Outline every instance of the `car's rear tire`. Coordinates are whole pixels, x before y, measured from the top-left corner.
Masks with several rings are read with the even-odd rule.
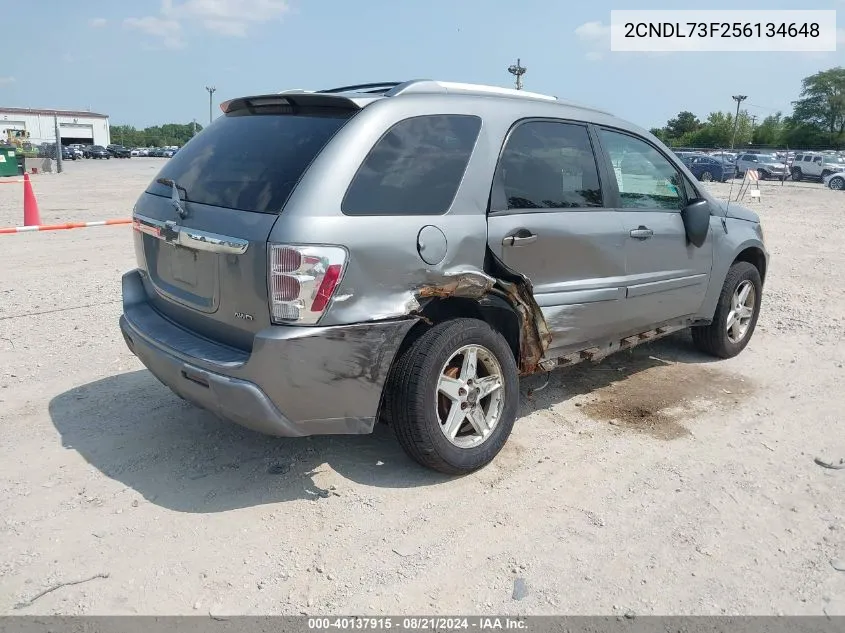
[[[828,185],[830,189],[837,190],[842,191],[840,190],[845,190],[845,177],[837,176],[829,181]]]
[[[747,262],[736,262],[731,266],[725,279],[712,322],[706,326],[698,326],[691,328],[693,342],[698,349],[716,357],[726,359],[737,355],[748,345],[758,320],[762,295],[762,282],[758,268]]]
[[[409,456],[421,465],[449,475],[462,475],[478,470],[492,461],[507,441],[515,421],[518,405],[518,370],[512,350],[502,335],[481,320],[461,318],[436,325],[421,335],[403,354],[394,367],[387,389],[385,404],[388,416],[401,446]]]

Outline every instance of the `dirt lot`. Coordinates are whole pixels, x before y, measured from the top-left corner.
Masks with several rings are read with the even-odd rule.
[[[760,208],[773,258],[758,329],[747,351],[731,361],[715,362],[694,352],[684,336],[551,376],[549,387],[527,396],[544,378],[524,382],[520,416],[510,442],[494,464],[474,475],[453,481],[421,469],[406,458],[388,431],[371,436],[291,440],[262,437],[184,404],[150,376],[126,349],[118,330],[120,274],[134,266],[128,226],[0,236],[0,612],[19,614],[446,613],[845,614],[845,556],[845,470],[822,469],[813,458],[845,459],[845,195],[812,184],[762,185]],[[161,164],[161,158],[69,163],[64,174],[32,177],[44,222],[128,217],[134,200]],[[0,188],[0,226],[21,224],[21,185]],[[58,583],[88,579],[92,580],[33,597]],[[715,185],[718,195],[727,196],[728,185]]]

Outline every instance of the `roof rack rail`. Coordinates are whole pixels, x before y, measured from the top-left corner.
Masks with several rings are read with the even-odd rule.
[[[416,79],[403,82],[382,82],[359,84],[316,91],[316,94],[333,94],[352,93],[376,95],[387,97],[392,97],[407,94],[459,94],[485,96],[484,95],[508,97],[519,99],[536,100],[551,102],[566,106],[588,110],[603,114],[611,114],[606,111],[595,107],[567,100],[560,100],[555,96],[490,85],[423,79]]]
[[[557,101],[557,97],[548,95],[488,85],[467,83],[451,82],[435,80],[413,80],[398,85],[388,92],[385,96],[396,96],[401,94],[422,93],[450,93],[507,96],[528,99],[536,99],[550,101]]]
[[[403,84],[403,82],[378,82],[372,83],[359,84],[317,91],[319,93],[325,93],[330,94],[334,93],[355,92],[360,92],[374,94],[378,94],[387,92],[395,87]]]

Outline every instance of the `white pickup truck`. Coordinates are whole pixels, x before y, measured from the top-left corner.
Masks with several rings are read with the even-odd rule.
[[[845,158],[840,157],[832,154],[810,153],[800,153],[795,156],[791,169],[792,179],[796,181],[807,178],[823,180],[829,175],[836,172],[845,171]]]

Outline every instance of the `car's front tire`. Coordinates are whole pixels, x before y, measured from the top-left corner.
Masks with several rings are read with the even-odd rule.
[[[462,318],[444,322],[429,329],[413,343],[396,363],[386,396],[388,414],[400,444],[407,454],[421,465],[449,475],[462,475],[478,470],[492,461],[507,441],[515,421],[518,405],[518,370],[512,350],[502,335],[480,320]]]
[[[731,266],[725,279],[712,322],[706,326],[696,326],[691,329],[693,342],[698,349],[716,357],[726,359],[737,355],[748,345],[758,320],[762,295],[762,282],[758,268],[747,262],[736,262]]]

